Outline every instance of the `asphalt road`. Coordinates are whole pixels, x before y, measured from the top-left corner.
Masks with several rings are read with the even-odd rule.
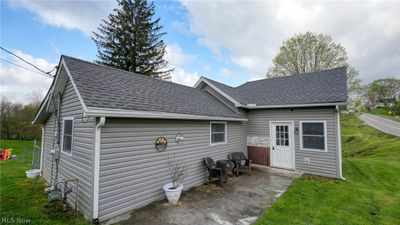
[[[387,119],[377,116],[369,114],[362,114],[360,117],[365,123],[373,127],[382,131],[396,136],[400,136],[400,122],[392,121],[394,120]]]

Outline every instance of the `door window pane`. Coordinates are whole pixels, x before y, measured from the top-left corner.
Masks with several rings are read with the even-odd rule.
[[[276,145],[281,146],[289,146],[289,126],[285,125],[281,126],[280,124],[280,126],[276,126],[276,132],[275,137],[276,141]]]

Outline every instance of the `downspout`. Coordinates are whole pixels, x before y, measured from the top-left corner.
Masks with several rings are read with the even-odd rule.
[[[95,138],[94,159],[94,163],[93,184],[93,207],[92,222],[95,224],[99,224],[98,214],[99,204],[99,179],[100,159],[100,153],[101,133],[101,127],[104,126],[105,122],[105,117],[100,117],[99,123],[96,125],[95,130]]]
[[[336,105],[336,113],[337,131],[337,138],[338,154],[339,172],[339,178],[343,180],[345,180],[347,179],[343,177],[342,172],[342,148],[341,133],[340,116],[340,110],[338,105]]]
[[[44,152],[44,148],[45,130],[44,125],[41,125],[42,136],[41,139],[41,147],[40,162],[40,173],[42,177],[43,174],[43,168]]]

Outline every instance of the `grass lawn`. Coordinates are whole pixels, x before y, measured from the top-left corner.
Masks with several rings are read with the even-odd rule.
[[[391,110],[387,108],[376,108],[378,109],[374,109],[369,112],[366,113],[368,113],[379,116],[385,118],[390,119],[395,121],[400,122],[400,117],[399,115],[395,116],[388,116],[387,112]]]
[[[362,225],[373,224],[400,224],[400,138],[386,134],[368,126],[362,125],[361,121],[355,117],[343,116],[342,121],[343,149],[344,153],[343,166],[345,181],[337,180],[305,175],[294,181],[285,194],[275,202],[272,207],[254,224],[260,225],[265,224],[358,224]]]
[[[17,160],[0,161],[0,210],[1,224],[5,224],[9,223],[16,224],[22,224],[23,220],[27,224],[38,224],[42,225],[49,224],[90,224],[81,215],[75,216],[72,211],[66,212],[62,212],[58,203],[47,203],[47,195],[44,194],[45,184],[42,178],[32,180],[25,177],[25,171],[31,168],[31,157],[33,145],[33,141],[22,141],[0,140],[0,146],[4,148],[13,147],[12,154],[16,154],[18,158]]]

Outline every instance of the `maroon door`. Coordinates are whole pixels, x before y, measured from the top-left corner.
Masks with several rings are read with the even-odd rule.
[[[268,147],[261,147],[251,146],[247,146],[248,156],[249,159],[252,160],[252,163],[255,164],[261,165],[270,166],[270,156],[269,152],[270,152]]]

